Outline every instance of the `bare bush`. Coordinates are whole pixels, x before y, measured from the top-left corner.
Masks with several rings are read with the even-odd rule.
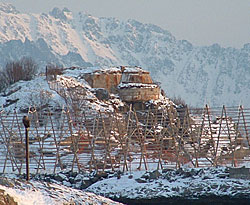
[[[5,79],[3,70],[0,70],[0,92],[6,88],[7,86],[7,84],[6,79]]]
[[[28,57],[23,57],[20,61],[22,66],[23,74],[23,79],[21,80],[30,80],[34,77],[38,70],[38,66],[37,65],[33,59]]]
[[[170,98],[172,102],[173,102],[177,105],[182,105],[183,107],[187,106],[187,105],[184,99],[183,99],[179,96],[180,97],[176,97]]]
[[[31,58],[27,57],[24,57],[20,60],[16,61],[12,61],[8,62],[4,68],[0,72],[0,91],[4,89],[10,85],[21,80],[23,80],[27,81],[32,79],[37,72],[38,68],[37,64]]]
[[[56,76],[58,75],[62,75],[63,73],[63,68],[61,66],[52,64],[50,64],[46,66],[46,76],[47,80],[56,80]]]

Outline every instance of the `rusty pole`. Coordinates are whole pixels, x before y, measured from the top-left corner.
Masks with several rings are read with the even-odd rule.
[[[29,138],[28,133],[30,126],[30,121],[28,117],[29,116],[24,116],[23,119],[23,123],[25,127],[26,144],[26,179],[28,182],[29,178],[29,174],[30,176],[29,171]]]

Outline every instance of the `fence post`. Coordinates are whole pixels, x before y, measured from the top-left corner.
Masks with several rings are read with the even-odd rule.
[[[26,179],[28,182],[29,178],[29,138],[28,133],[30,126],[30,121],[28,117],[29,116],[24,116],[23,119],[23,123],[25,127],[26,144]]]

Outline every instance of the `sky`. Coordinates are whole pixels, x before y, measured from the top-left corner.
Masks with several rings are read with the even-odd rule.
[[[47,13],[55,7],[62,8],[66,7],[74,12],[82,11],[97,17],[115,17],[121,20],[134,19],[144,23],[150,23],[155,24],[169,31],[179,40],[184,39],[189,41],[193,44],[199,46],[210,45],[217,43],[224,47],[231,47],[240,48],[246,43],[250,43],[250,0],[0,0],[0,2],[5,2],[13,4],[20,12],[43,13]]]

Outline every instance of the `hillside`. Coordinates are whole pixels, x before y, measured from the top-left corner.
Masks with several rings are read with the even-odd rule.
[[[0,22],[1,26],[0,31],[0,65],[4,66],[7,61],[14,60],[23,56],[30,56],[36,60],[42,69],[49,62],[57,63],[66,66],[80,66],[84,67],[105,65],[112,66],[126,65],[139,66],[150,71],[153,78],[160,82],[168,97],[181,96],[190,105],[202,107],[206,102],[212,106],[220,106],[223,104],[229,106],[242,104],[246,107],[250,106],[250,83],[250,44],[245,44],[243,48],[239,49],[231,48],[224,48],[217,44],[209,46],[199,47],[194,46],[189,42],[185,40],[178,40],[169,32],[155,25],[149,24],[143,24],[134,20],[121,21],[114,18],[98,18],[82,12],[74,13],[65,8],[62,10],[55,8],[48,14],[27,14],[21,13],[9,4],[0,3]]]
[[[12,176],[5,177],[1,176],[0,179],[0,204],[19,205],[35,204],[44,205],[50,204],[51,205],[58,205],[63,204],[67,205],[74,204],[91,204],[96,205],[107,204],[118,205],[122,203],[115,202],[111,200],[101,196],[96,195],[92,193],[67,187],[62,185],[59,185],[55,183],[49,183],[45,182],[33,181],[33,180],[28,182],[23,179],[18,179]]]

